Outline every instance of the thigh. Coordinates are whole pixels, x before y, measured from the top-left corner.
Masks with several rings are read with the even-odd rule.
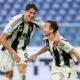
[[[61,71],[60,67],[53,66],[55,65],[53,64],[52,63],[51,70],[51,80],[62,80],[63,75],[62,77],[61,72]]]
[[[63,71],[64,75],[64,80],[77,80],[77,72],[74,68],[74,70],[69,70],[71,71],[66,70],[64,73]]]
[[[57,72],[55,73],[51,74],[51,80],[65,80],[63,79],[64,77],[61,73]]]
[[[4,67],[5,72],[13,70],[14,65],[14,61],[11,54],[7,51],[3,52],[4,51],[0,51],[0,67]]]
[[[17,66],[20,73],[25,73],[26,71],[26,64],[18,64]]]
[[[65,73],[64,76],[64,80],[77,80],[77,73],[73,72],[67,72],[69,73]]]

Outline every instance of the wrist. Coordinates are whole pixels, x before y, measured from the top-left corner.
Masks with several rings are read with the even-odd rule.
[[[10,51],[11,55],[15,54],[17,53],[13,50]]]

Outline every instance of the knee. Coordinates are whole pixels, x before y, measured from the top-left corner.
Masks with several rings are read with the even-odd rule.
[[[24,65],[20,65],[19,64],[18,69],[20,73],[25,73],[26,71],[26,66]]]
[[[24,67],[23,67],[19,69],[20,74],[21,73],[25,73],[26,72],[26,68]]]
[[[9,71],[5,73],[5,76],[9,78],[12,78],[13,76],[13,71]]]

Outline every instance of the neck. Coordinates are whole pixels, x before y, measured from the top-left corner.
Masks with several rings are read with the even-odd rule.
[[[26,21],[25,16],[23,14],[23,19],[24,23],[28,23],[30,22]]]
[[[54,41],[55,34],[53,33],[52,33],[48,36],[47,36],[50,41]]]

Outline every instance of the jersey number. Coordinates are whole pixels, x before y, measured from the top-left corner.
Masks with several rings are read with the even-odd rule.
[[[72,73],[68,73],[69,75],[68,76],[68,80],[70,78],[71,74]]]

